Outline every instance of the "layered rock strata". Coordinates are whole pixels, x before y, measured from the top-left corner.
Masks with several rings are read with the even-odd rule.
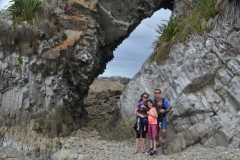
[[[113,58],[113,51],[132,31],[141,21],[143,18],[151,16],[156,10],[166,6],[170,8],[174,5],[164,0],[158,1],[141,0],[125,1],[96,0],[86,1],[69,0],[67,1],[54,1],[55,11],[49,12],[43,11],[42,15],[54,15],[52,22],[49,26],[56,29],[51,32],[46,33],[41,27],[33,31],[27,29],[32,27],[22,25],[24,29],[30,31],[20,36],[29,38],[29,44],[19,43],[21,46],[14,46],[15,42],[9,38],[8,33],[1,30],[1,37],[7,37],[5,40],[1,38],[0,49],[0,136],[3,142],[3,146],[11,146],[20,149],[41,151],[45,152],[47,144],[40,147],[35,148],[35,142],[40,141],[42,137],[52,137],[69,135],[73,131],[87,124],[87,112],[83,101],[88,92],[89,86],[98,75],[102,73],[106,67],[106,63]],[[15,29],[11,26],[11,21],[4,18],[4,29],[9,32]],[[30,34],[38,30],[38,39],[31,39]],[[67,39],[63,40],[59,30],[64,30],[65,38],[67,34]],[[54,141],[50,145],[57,146]],[[15,49],[20,47],[21,50]]]
[[[173,109],[168,115],[168,147],[164,153],[175,153],[183,150],[187,147],[199,143],[209,147],[218,146],[224,146],[230,148],[240,148],[240,81],[239,72],[240,66],[239,29],[240,27],[238,19],[230,18],[226,18],[228,15],[224,12],[209,20],[207,24],[211,24],[211,29],[202,36],[193,33],[189,35],[184,43],[175,44],[170,53],[169,58],[160,65],[152,63],[148,60],[143,64],[142,68],[128,84],[120,99],[119,107],[121,107],[122,114],[126,117],[134,119],[132,115],[132,110],[138,100],[141,93],[146,92],[153,98],[153,93],[155,88],[159,88],[163,91],[163,96],[168,99]],[[184,2],[177,1],[172,16],[176,16],[183,12],[182,7]]]

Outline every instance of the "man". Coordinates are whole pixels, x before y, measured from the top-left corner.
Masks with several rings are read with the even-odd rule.
[[[159,127],[161,129],[162,141],[162,146],[165,150],[167,147],[167,146],[165,142],[166,141],[167,129],[167,119],[166,115],[171,109],[171,107],[169,105],[168,100],[162,97],[162,94],[160,89],[155,89],[154,94],[155,99],[152,101],[157,104],[159,108],[158,109],[158,116],[162,118],[160,119],[159,117],[159,120],[161,124]],[[156,146],[159,146],[159,136],[158,134],[157,141],[158,145]]]

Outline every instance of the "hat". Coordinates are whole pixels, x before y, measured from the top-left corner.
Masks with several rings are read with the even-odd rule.
[[[142,101],[139,102],[140,106],[141,105],[145,103]]]

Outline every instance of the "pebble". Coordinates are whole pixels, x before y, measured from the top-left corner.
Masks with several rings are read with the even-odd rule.
[[[61,155],[61,159],[69,160],[68,156],[70,157],[74,155],[65,155],[61,153],[70,153],[65,151],[71,149],[73,154],[77,152],[78,160],[90,160],[88,159],[97,160],[133,160],[148,159],[150,158],[154,160],[206,160],[216,160],[220,159],[233,160],[240,160],[240,154],[239,149],[228,149],[224,147],[220,147],[208,148],[201,145],[190,146],[183,151],[175,154],[167,155],[162,154],[161,148],[158,148],[158,155],[150,156],[147,152],[143,153],[139,152],[137,154],[133,154],[134,152],[135,143],[133,137],[131,140],[119,142],[113,141],[100,140],[95,137],[100,137],[97,134],[93,135],[83,131],[78,131],[76,135],[69,137],[61,138],[62,147],[55,153]],[[5,147],[0,147],[0,158],[6,159],[27,160],[39,159],[40,160],[45,156],[33,157],[30,150],[27,155],[25,150],[18,150],[13,148]],[[149,147],[149,143],[148,140],[145,146],[146,151]],[[50,154],[52,155],[48,155],[48,159],[52,159],[53,153]]]

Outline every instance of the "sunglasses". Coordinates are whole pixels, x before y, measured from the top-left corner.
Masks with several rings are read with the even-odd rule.
[[[149,98],[145,96],[144,96],[141,98]]]
[[[160,94],[160,92],[155,92],[155,94]]]

